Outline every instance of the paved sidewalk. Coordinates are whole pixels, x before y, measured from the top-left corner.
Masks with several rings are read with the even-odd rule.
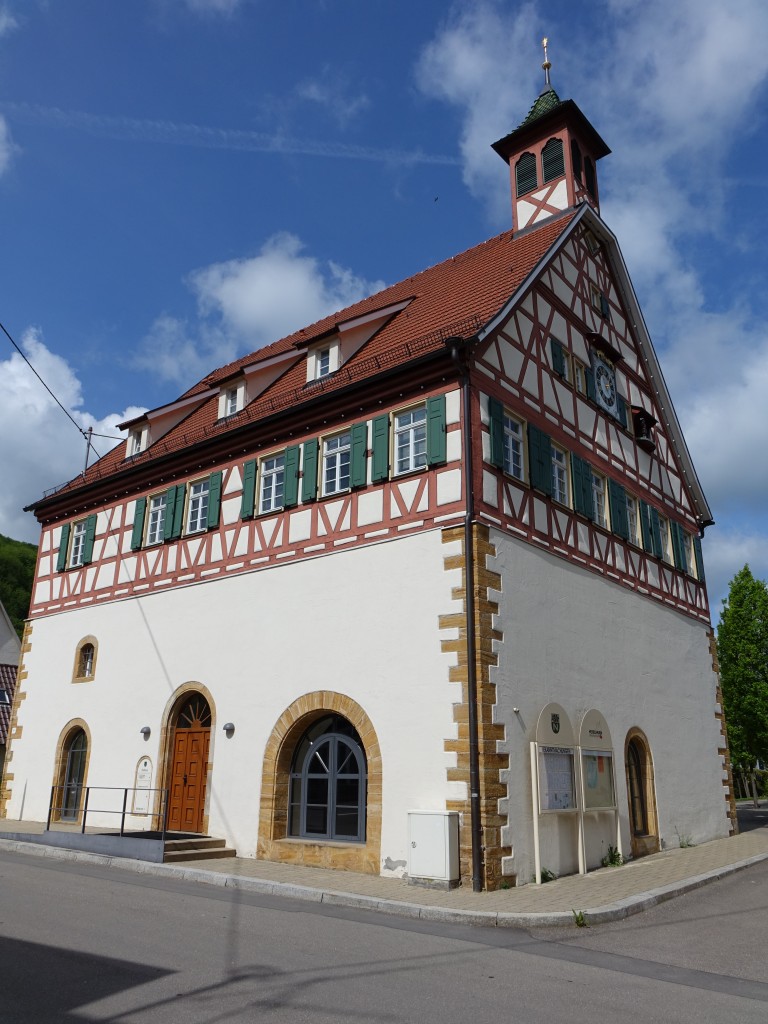
[[[355,873],[238,858],[163,865],[37,845],[23,840],[22,833],[40,833],[44,827],[41,823],[0,820],[0,853],[12,850],[65,860],[95,863],[143,874],[173,878],[424,919],[501,927],[572,924],[574,912],[581,912],[590,924],[620,919],[760,861],[768,859],[768,827],[757,828],[734,837],[687,848],[669,850],[614,868],[599,869],[584,876],[568,876],[540,886],[532,884],[491,893],[475,893],[465,886],[448,892],[409,885],[407,881]]]

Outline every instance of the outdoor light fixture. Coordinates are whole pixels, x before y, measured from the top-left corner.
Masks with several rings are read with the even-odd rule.
[[[232,722],[226,722],[223,727],[223,731],[228,735],[226,736],[231,737],[235,730],[235,726]]]
[[[143,736],[145,740],[148,739],[151,733],[151,729],[149,726],[145,726],[140,729],[140,732]]]

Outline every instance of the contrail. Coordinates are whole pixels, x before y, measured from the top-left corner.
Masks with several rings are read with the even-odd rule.
[[[316,156],[331,158],[383,162],[400,165],[420,164],[454,166],[460,163],[458,157],[412,150],[384,149],[235,129],[216,128],[190,123],[108,116],[24,103],[0,102],[0,111],[12,119],[29,124],[41,124],[82,131],[94,136],[129,142],[155,143],[225,150]]]

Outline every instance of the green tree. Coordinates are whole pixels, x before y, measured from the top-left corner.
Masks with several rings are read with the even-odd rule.
[[[37,550],[34,545],[8,538],[0,534],[0,599],[18,635],[22,636],[24,621],[28,614],[32,589]]]
[[[724,600],[718,631],[718,648],[724,707],[732,762],[735,767],[751,774],[757,761],[768,763],[768,589],[765,582],[754,578],[746,564],[731,581],[728,597]]]

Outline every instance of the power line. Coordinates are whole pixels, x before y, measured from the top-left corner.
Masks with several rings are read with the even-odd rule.
[[[88,447],[93,449],[97,457],[101,458],[101,456],[92,444],[90,438],[89,433],[80,426],[47,384],[19,346],[4,325],[0,321],[0,328],[27,365],[31,370],[55,402],[86,441]],[[91,430],[90,435],[94,434]],[[96,435],[99,436],[108,436],[106,435]]]

